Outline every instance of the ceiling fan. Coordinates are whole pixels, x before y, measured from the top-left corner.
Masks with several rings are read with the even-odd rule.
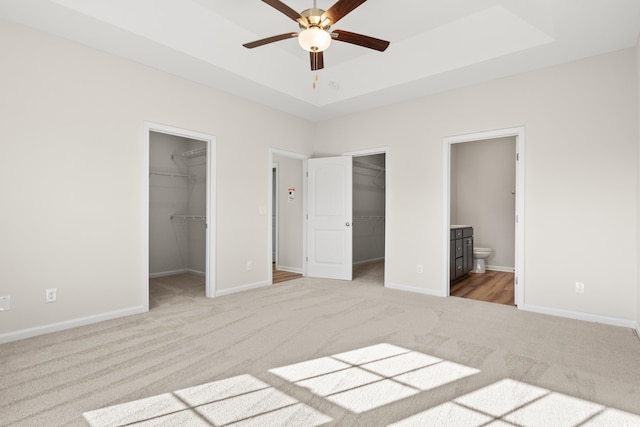
[[[243,46],[250,49],[274,42],[297,37],[301,47],[310,53],[311,70],[315,71],[324,68],[323,51],[328,48],[332,40],[353,44],[383,52],[389,46],[390,42],[368,36],[341,30],[330,31],[330,27],[367,0],[339,0],[326,11],[316,8],[316,1],[314,0],[314,7],[298,13],[287,5],[278,0],[261,0],[281,12],[299,24],[300,32],[291,32],[278,35],[243,44]]]

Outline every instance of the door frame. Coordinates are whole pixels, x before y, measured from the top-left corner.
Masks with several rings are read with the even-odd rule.
[[[388,199],[389,177],[391,174],[389,173],[390,159],[390,147],[388,146],[379,147],[359,150],[341,153],[345,156],[350,156],[354,158],[365,156],[380,154],[385,154],[385,217],[387,216]],[[385,218],[385,235],[384,251],[385,255],[384,262],[384,270],[385,274],[383,279],[384,287],[388,287],[387,272],[389,249],[389,228],[387,218]]]
[[[277,192],[273,195],[273,188],[279,188],[279,167],[278,163],[272,163],[272,187],[271,202],[275,203],[275,207],[270,204],[270,210],[272,218],[271,238],[273,239],[274,233],[277,238],[279,232],[278,222],[279,212],[279,196]],[[276,242],[271,241],[271,246],[272,250],[271,252],[272,264],[275,263],[277,268],[279,253],[278,240],[274,241]],[[275,224],[273,224],[274,218],[274,210],[275,212]],[[275,256],[273,256],[273,252],[275,252]],[[275,245],[275,250],[273,249]]]
[[[269,214],[267,247],[268,255],[267,259],[271,260],[273,247],[272,235],[273,225],[273,181],[273,173],[274,163],[273,158],[274,154],[284,157],[300,160],[302,161],[302,171],[303,193],[302,201],[303,205],[302,212],[302,223],[303,227],[302,240],[302,264],[303,276],[307,276],[307,264],[305,261],[307,254],[307,239],[306,220],[305,215],[307,211],[307,202],[306,198],[307,190],[306,186],[308,181],[304,178],[307,171],[307,164],[306,160],[311,156],[308,155],[275,148],[269,148],[268,157],[269,172],[268,187],[268,205],[267,210]],[[268,272],[269,284],[273,284],[273,273],[272,262],[268,262]],[[277,251],[276,257],[280,256]],[[276,245],[276,252],[278,248]]]
[[[155,132],[202,141],[207,145],[206,164],[206,242],[205,267],[205,297],[212,298],[216,296],[216,186],[216,169],[214,165],[216,161],[216,136],[209,134],[147,121],[144,121],[143,151],[143,168],[144,174],[142,178],[143,185],[142,192],[143,214],[142,225],[142,239],[143,253],[142,286],[143,302],[145,306],[145,311],[149,311],[149,199],[150,133]]]
[[[443,226],[442,249],[443,258],[442,271],[442,295],[450,297],[449,275],[450,213],[451,145],[453,144],[506,137],[516,137],[516,143],[516,192],[515,196],[516,202],[515,233],[515,289],[514,302],[518,308],[523,308],[525,300],[525,209],[525,126],[516,127],[447,137],[443,138]]]

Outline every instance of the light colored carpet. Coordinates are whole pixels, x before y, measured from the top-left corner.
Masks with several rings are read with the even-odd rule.
[[[153,280],[149,313],[0,345],[0,426],[113,425],[286,425],[384,426],[435,425],[473,426],[554,425],[640,425],[640,342],[631,329],[621,328],[523,312],[511,307],[456,298],[443,299],[386,289],[380,285],[381,271],[357,273],[354,282],[302,278],[262,289],[206,300],[201,279],[191,275]]]

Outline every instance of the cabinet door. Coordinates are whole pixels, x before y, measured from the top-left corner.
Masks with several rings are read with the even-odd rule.
[[[464,253],[463,248],[463,239],[456,239],[455,242],[455,258],[459,258],[463,256]]]
[[[473,237],[468,237],[463,239],[463,268],[465,274],[473,269]]]
[[[450,240],[450,281],[454,279],[455,279],[456,275],[455,263],[456,259],[455,240]]]

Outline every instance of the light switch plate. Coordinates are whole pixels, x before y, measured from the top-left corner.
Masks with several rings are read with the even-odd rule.
[[[10,296],[0,296],[0,311],[5,311],[10,309]]]

